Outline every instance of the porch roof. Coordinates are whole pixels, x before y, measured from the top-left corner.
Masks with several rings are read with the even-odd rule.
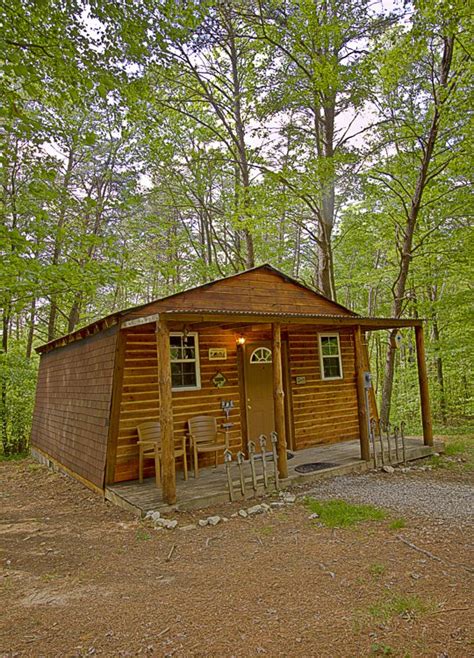
[[[397,318],[381,318],[366,316],[346,316],[335,314],[323,314],[292,312],[265,312],[250,310],[221,310],[200,308],[202,309],[168,309],[161,314],[177,320],[185,321],[190,323],[213,322],[221,324],[225,321],[231,322],[267,323],[276,322],[292,324],[338,325],[343,326],[361,326],[362,330],[390,329],[423,326],[423,319]],[[149,316],[150,323],[155,320],[155,316]],[[148,318],[141,318],[142,322]]]

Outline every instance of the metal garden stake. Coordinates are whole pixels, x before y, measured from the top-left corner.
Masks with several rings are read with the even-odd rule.
[[[382,467],[384,464],[384,455],[383,436],[383,430],[382,423],[379,419],[378,427],[379,431],[379,436],[381,452],[381,461]]]
[[[395,448],[396,460],[398,464],[400,462],[399,455],[399,446],[398,444],[399,430],[398,426],[394,426],[394,436]]]
[[[227,481],[229,493],[229,499],[232,503],[234,501],[234,497],[233,486],[231,471],[232,453],[230,450],[226,449],[224,452],[224,460],[226,469]]]
[[[386,428],[387,445],[388,449],[388,461],[390,465],[392,462],[391,445],[390,434],[391,424],[387,421]]]
[[[237,454],[237,461],[239,470],[240,484],[241,492],[243,497],[245,497],[245,481],[243,467],[245,455],[241,450]]]
[[[251,471],[252,481],[252,485],[255,495],[257,491],[257,479],[256,474],[255,463],[254,459],[256,444],[252,441],[248,441],[248,448],[250,465]]]
[[[275,488],[278,492],[279,488],[278,460],[277,451],[278,436],[277,433],[273,431],[270,436],[271,436],[272,450],[273,454],[274,472],[274,476]]]
[[[400,432],[401,436],[402,446],[403,463],[406,467],[406,455],[405,434],[405,422],[401,420],[400,427]]]
[[[263,477],[265,490],[268,488],[268,477],[267,473],[266,454],[266,440],[267,442],[266,436],[262,434],[259,438],[259,442],[261,447],[262,467]]]
[[[371,418],[370,423],[370,434],[372,443],[373,451],[374,464],[374,468],[377,469],[378,463],[377,465],[376,444],[376,427],[377,423],[375,419],[376,418]]]

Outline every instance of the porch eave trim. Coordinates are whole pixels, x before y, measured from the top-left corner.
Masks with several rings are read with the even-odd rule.
[[[362,330],[383,329],[394,329],[398,328],[422,326],[424,319],[402,318],[384,318],[357,316],[348,316],[328,314],[301,313],[295,312],[263,312],[250,310],[206,309],[170,309],[163,312],[164,315],[172,316],[176,319],[197,323],[202,322],[221,322],[226,319],[230,321],[234,319],[240,322],[247,320],[251,322],[279,322],[283,320],[292,323],[298,323],[328,325],[361,326]]]

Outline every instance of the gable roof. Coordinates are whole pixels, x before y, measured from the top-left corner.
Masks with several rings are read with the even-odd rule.
[[[140,317],[155,312],[176,312],[181,311],[218,313],[227,312],[240,314],[246,312],[257,315],[260,310],[262,314],[315,315],[342,317],[360,317],[355,312],[329,299],[269,264],[264,264],[218,279],[133,307],[113,313],[90,324],[38,347],[36,351],[40,353],[79,339],[114,325],[123,319]]]
[[[208,312],[219,311],[240,312],[245,311],[286,313],[302,312],[357,317],[356,313],[316,292],[300,282],[268,264],[263,264],[232,275],[211,281],[124,311],[124,317],[136,317],[147,313],[199,309]]]

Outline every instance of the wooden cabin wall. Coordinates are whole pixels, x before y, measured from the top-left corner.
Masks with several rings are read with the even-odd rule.
[[[155,331],[154,325],[148,324],[125,330],[126,342],[122,394],[118,432],[115,478],[116,482],[138,478],[137,426],[142,422],[159,419],[159,400],[157,376],[157,361]],[[175,440],[177,445],[187,430],[187,420],[194,415],[215,415],[220,426],[225,420],[220,404],[222,399],[233,399],[234,405],[229,421],[235,423],[229,434],[231,448],[236,452],[240,447],[240,407],[235,332],[212,327],[199,330],[199,349],[200,355],[201,389],[189,391],[172,391]],[[228,358],[224,361],[208,361],[208,351],[210,347],[226,347]],[[215,387],[211,380],[217,372],[221,372],[227,378],[227,383],[220,389]],[[145,476],[152,476],[154,472],[153,461],[145,461]],[[200,464],[212,463],[213,456],[200,456]]]
[[[32,427],[31,445],[98,487],[103,488],[112,387],[117,328],[113,328],[96,335],[46,353],[42,354],[39,369],[35,408]]]
[[[330,332],[339,333],[343,374],[343,380],[322,380],[319,353],[318,329],[313,326],[290,326],[288,331],[290,374],[292,389],[294,442],[297,450],[304,449],[317,444],[330,443],[359,438],[356,379],[355,374],[353,333],[351,329],[339,329],[324,328],[324,333]],[[301,384],[296,383],[296,377],[305,377],[305,382]]]
[[[288,380],[291,384],[292,417],[291,422],[294,448],[298,450],[319,444],[358,439],[359,433],[354,355],[353,329],[324,327],[324,332],[339,332],[343,373],[343,380],[326,381],[321,378],[318,337],[318,328],[307,325],[289,325],[284,332],[284,339],[288,346],[289,373]],[[220,426],[225,419],[220,404],[222,399],[233,399],[234,405],[230,419],[235,424],[229,434],[231,450],[235,453],[241,448],[240,402],[236,342],[236,334],[242,333],[249,343],[271,339],[271,328],[267,325],[246,328],[223,330],[217,327],[198,328],[201,378],[201,389],[192,391],[172,391],[175,440],[177,445],[187,430],[186,421],[195,414],[215,415]],[[125,359],[118,431],[115,482],[137,479],[138,475],[137,425],[148,420],[159,420],[159,402],[155,329],[153,323],[125,330]],[[226,347],[228,358],[224,361],[208,361],[209,347]],[[223,388],[217,389],[211,381],[218,370],[225,375],[227,382]],[[154,475],[154,466],[152,460],[145,462],[145,477]],[[200,456],[200,464],[212,463],[213,456]],[[306,377],[305,384],[296,384],[296,377]]]

